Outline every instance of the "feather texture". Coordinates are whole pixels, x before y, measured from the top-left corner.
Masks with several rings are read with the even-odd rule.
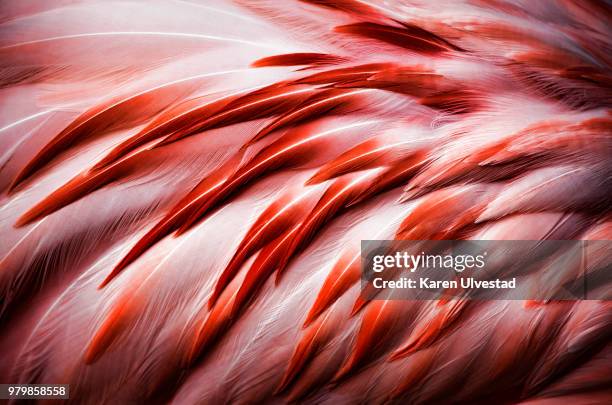
[[[363,287],[360,240],[422,241],[423,251],[438,246],[438,240],[585,240],[586,261],[564,268],[568,256],[556,251],[528,268],[535,273],[549,269],[537,293],[564,291],[581,276],[604,280],[602,296],[609,295],[612,177],[612,107],[611,8],[608,2],[565,0],[542,2],[487,0],[439,2],[347,0],[79,1],[56,0],[48,2],[5,2],[0,5],[0,311],[0,383],[69,383],[71,399],[81,403],[375,403],[610,403],[612,308],[607,300],[473,300],[446,289],[434,300],[407,300]],[[495,263],[496,275],[532,256],[523,250]]]

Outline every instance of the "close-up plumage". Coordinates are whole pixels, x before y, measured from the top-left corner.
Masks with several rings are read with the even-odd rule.
[[[69,401],[78,403],[275,404],[612,404],[612,244],[612,101],[612,3],[606,0],[443,0],[160,0],[146,1],[93,0],[3,1],[0,7],[0,384],[69,384]],[[538,276],[538,297],[475,299],[446,290],[434,299],[400,299],[372,293],[364,283],[362,241],[529,241],[537,247],[548,241],[583,241],[587,253],[580,276],[561,269],[567,258],[557,251],[533,262],[528,251],[514,251],[513,260],[525,259],[534,275],[548,269],[553,276]],[[592,294],[573,299],[541,298],[595,273],[607,281]]]

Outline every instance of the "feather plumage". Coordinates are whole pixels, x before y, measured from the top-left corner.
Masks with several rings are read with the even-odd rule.
[[[610,6],[605,2],[563,0],[543,3],[522,1],[384,2],[349,0],[114,2],[5,2],[0,7],[0,143],[4,150],[0,159],[0,347],[7,358],[0,365],[2,383],[69,383],[72,398],[80,402],[272,403],[507,403],[609,402],[611,306],[608,301],[477,301],[443,292],[436,301],[401,300],[362,289],[360,240],[546,240],[583,239],[591,242],[583,274],[600,277],[610,264],[611,130]],[[546,289],[556,292],[577,279],[573,268],[546,277]],[[537,269],[557,268],[564,258],[560,253],[537,263]]]

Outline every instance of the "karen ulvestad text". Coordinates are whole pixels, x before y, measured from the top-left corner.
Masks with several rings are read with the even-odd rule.
[[[385,280],[382,278],[374,278],[372,281],[373,287],[379,289],[454,289],[458,288],[471,289],[512,289],[516,288],[516,279],[512,278],[507,280],[496,279],[492,280],[478,280],[471,277],[460,278],[459,280],[434,280],[428,277],[414,278],[402,277],[396,280]]]

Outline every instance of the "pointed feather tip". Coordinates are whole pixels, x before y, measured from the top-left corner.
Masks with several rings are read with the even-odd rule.
[[[177,238],[183,235],[188,232],[192,228],[195,223],[194,220],[188,220],[175,231],[173,235],[174,238]]]
[[[355,360],[355,356],[352,354],[349,358],[336,373],[331,379],[330,383],[333,385],[337,385],[341,383],[343,379],[349,376],[351,372],[353,372],[357,364]]]
[[[98,348],[94,340],[88,347],[83,355],[83,363],[88,366],[95,364],[103,355],[105,350],[99,347]]]
[[[361,295],[359,295],[356,300],[352,308],[350,313],[350,317],[352,317],[358,314],[358,313],[371,301],[364,298],[363,299]]]
[[[274,396],[278,396],[282,394],[287,388],[290,382],[287,373],[285,372],[282,377],[281,380],[277,386],[274,390],[272,394]]]
[[[200,326],[196,326],[195,335],[193,340],[184,357],[184,362],[187,368],[191,367],[195,363],[200,359],[205,356],[210,347],[216,343],[219,336],[231,325],[231,319],[223,316],[223,314],[209,310],[206,315],[206,319],[199,322]],[[222,312],[224,308],[220,307],[214,309]]]
[[[211,211],[216,210],[217,206],[216,206],[219,201],[217,196],[221,195],[224,190],[218,192],[211,195],[205,202],[200,205],[200,207],[193,210],[195,213],[188,216],[185,220],[174,232],[174,237],[177,238],[185,234],[198,224],[206,220]]]
[[[48,209],[44,203],[46,200],[46,198],[40,202],[20,216],[13,225],[13,228],[18,229],[31,224],[37,221],[42,219],[53,212],[49,212]]]
[[[339,56],[321,53],[290,53],[288,54],[283,54],[266,57],[257,60],[251,63],[251,67],[259,68],[260,67],[300,66],[306,66],[306,68],[320,65],[324,66],[325,65],[336,64],[345,62],[347,59]]]
[[[239,151],[243,151],[247,148],[255,144],[264,138],[271,133],[278,129],[276,125],[278,118],[270,123],[265,125],[259,130],[258,130],[256,134],[243,144]]]
[[[131,315],[139,311],[133,307],[133,301],[131,301],[130,296],[123,296],[120,300],[116,302],[107,316],[97,329],[95,333],[89,342],[87,349],[84,355],[84,361],[86,365],[90,365],[98,361],[108,350],[115,342],[126,326],[127,318]]]
[[[401,196],[397,199],[397,203],[399,204],[414,200],[427,194],[436,189],[425,188],[421,188],[410,184],[404,188],[404,191]]]
[[[31,224],[36,221],[40,220],[57,211],[57,210],[66,205],[59,205],[54,200],[58,194],[58,190],[62,190],[66,185],[59,189],[44,198],[20,216],[12,226],[17,229]]]
[[[24,183],[36,173],[36,169],[34,165],[36,157],[27,163],[26,166],[21,169],[7,188],[7,192],[8,196],[13,196],[21,187]]]
[[[318,319],[322,312],[315,309],[315,306],[313,306],[308,313],[302,325],[302,329],[305,329],[309,327],[312,323]]]
[[[197,328],[193,343],[187,354],[187,362],[191,364],[208,353],[212,346],[216,345],[222,337],[234,323],[235,319],[231,314],[231,310],[234,305],[234,296],[232,292],[231,296],[224,294],[222,298],[213,309],[209,310],[205,320],[201,326]]]
[[[393,352],[391,354],[388,358],[388,362],[391,362],[403,359],[409,356],[409,355],[418,351],[417,342],[418,341],[414,341],[414,342],[400,349],[396,350]]]
[[[198,359],[204,351],[206,343],[200,336],[200,332],[198,332],[196,338],[188,349],[186,353],[183,361],[186,368],[191,367]]]
[[[268,130],[268,126],[266,126],[259,131],[241,147],[241,151],[255,144],[259,141],[264,138],[270,133],[273,132]]]
[[[401,196],[397,198],[396,202],[397,204],[401,204],[405,203],[411,199],[411,196],[407,193],[403,192]]]
[[[32,223],[36,220],[35,216],[31,214],[31,210],[29,210],[17,219],[15,223],[13,224],[13,228],[18,229],[26,226],[31,224]]]
[[[296,370],[292,369],[291,364],[285,371],[282,376],[281,380],[273,392],[273,395],[277,396],[283,394],[295,379],[300,371],[300,369]]]
[[[222,295],[227,289],[230,283],[236,279],[230,279],[227,283],[223,285],[218,282],[215,285],[207,302],[207,308],[210,310],[214,309]],[[237,304],[235,300],[232,305]]]
[[[275,287],[278,287],[280,284],[282,280],[283,275],[279,268],[275,274],[274,283]]]
[[[413,189],[407,189],[409,190],[405,190],[396,201],[397,201],[398,204],[402,204],[414,199],[417,194],[417,190]]]
[[[100,290],[104,288],[120,274],[128,265],[132,263],[133,260],[130,257],[129,252],[113,269],[106,277],[98,286],[97,289]]]
[[[216,287],[211,294],[207,302],[207,308],[210,310],[212,310],[215,306],[220,296],[222,291],[217,291]]]
[[[240,152],[244,152],[250,147],[256,143],[257,142],[252,142],[252,139],[242,144],[238,151]]]
[[[215,325],[211,318],[212,312],[209,312],[207,317],[202,326],[197,329],[195,339],[194,339],[185,356],[185,363],[190,367],[201,357],[205,354],[207,349],[214,341],[221,325]]]
[[[243,310],[246,310],[247,306],[249,300],[244,300],[240,301],[236,300],[231,304],[231,307],[229,313],[229,318],[235,320],[243,313]]]
[[[100,290],[104,289],[114,278],[115,276],[115,269],[98,285],[97,289]]]
[[[279,263],[275,270],[276,271],[276,275],[274,280],[275,286],[279,286],[281,282],[285,272],[287,269],[289,262],[292,258],[292,256],[288,255],[287,255],[279,261]],[[294,249],[290,249],[291,253]]]
[[[323,182],[328,181],[330,178],[324,175],[319,172],[317,172],[304,183],[304,185],[309,186],[319,184]]]
[[[6,190],[6,193],[8,197],[12,197],[19,191],[19,187],[21,184],[20,182],[16,177],[9,185]]]
[[[185,137],[183,136],[179,136],[175,134],[171,134],[164,137],[160,140],[152,145],[151,146],[150,148],[154,150],[154,149],[158,149],[172,144],[181,140]],[[203,131],[207,129],[205,128],[204,127]]]
[[[510,159],[517,157],[517,154],[511,152],[507,150],[501,150],[492,156],[488,158],[484,159],[476,164],[481,167],[501,164]]]
[[[96,163],[90,168],[90,172],[95,172],[100,171],[107,168],[112,164],[116,162],[121,156],[119,155],[113,150]]]
[[[359,204],[363,202],[368,198],[373,196],[374,195],[380,191],[374,187],[372,188],[365,189],[363,190],[358,192],[352,199],[348,200],[345,204],[345,206],[347,209]],[[374,193],[371,192],[374,191]]]
[[[210,310],[212,310],[215,306],[219,300],[219,299],[227,287],[227,286],[232,280],[227,281],[227,284],[223,285],[219,284],[219,280],[217,280],[217,282],[214,287],[212,292],[206,303],[206,307]]]

